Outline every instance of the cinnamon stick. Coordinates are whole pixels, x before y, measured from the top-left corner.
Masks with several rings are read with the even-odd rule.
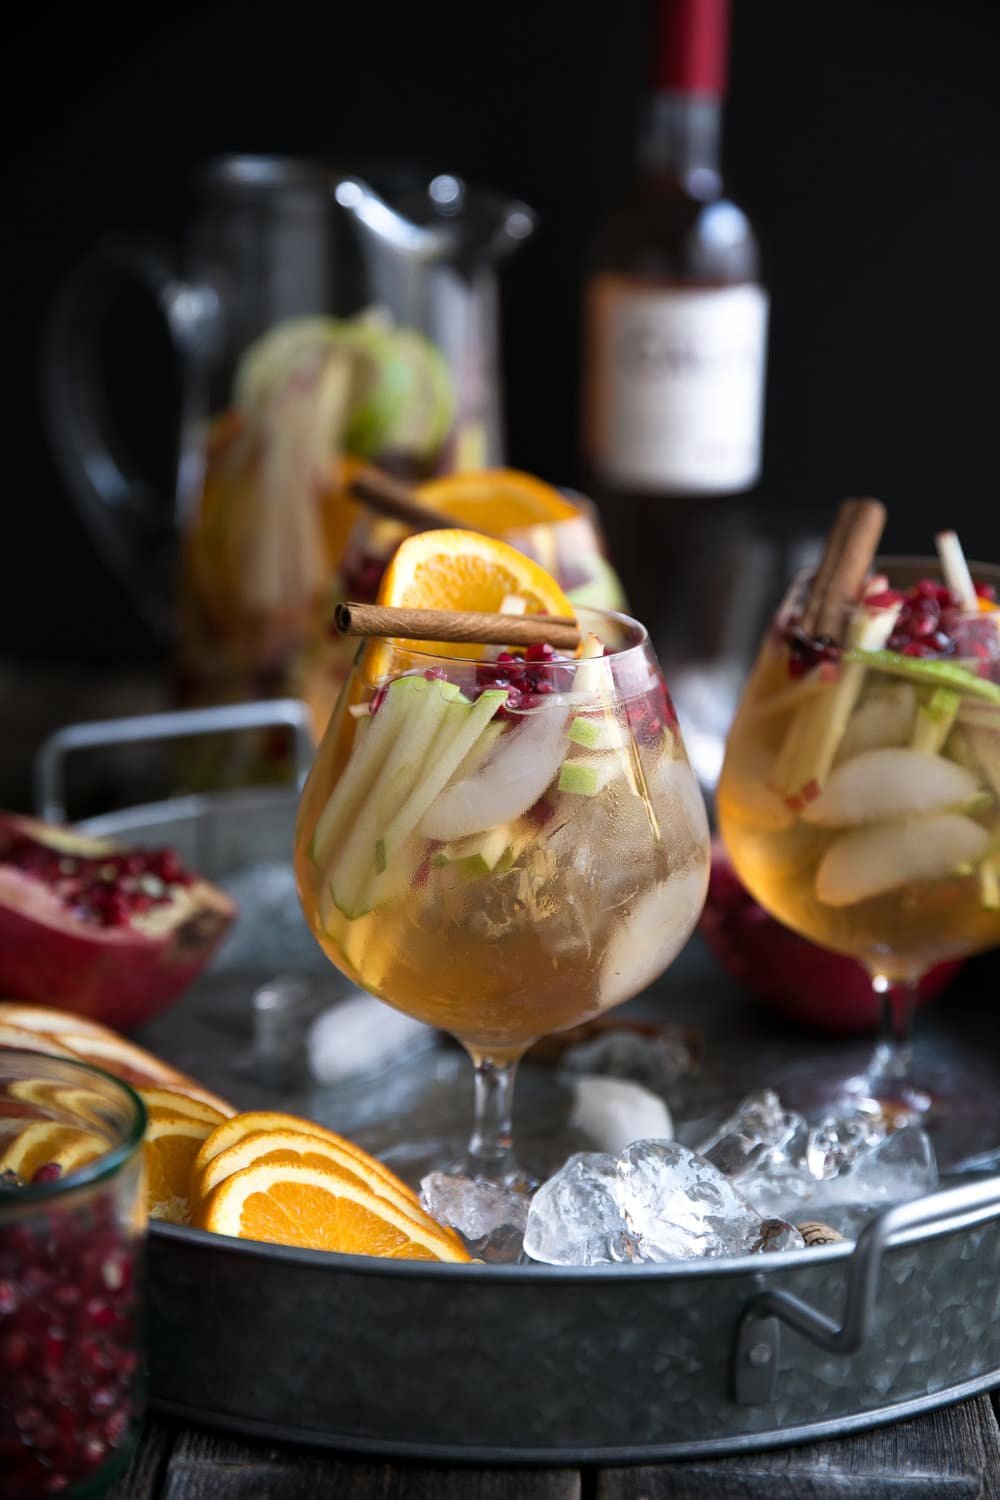
[[[879,500],[871,498],[859,498],[842,501],[803,609],[800,626],[808,636],[840,643],[846,611],[857,602],[879,544],[886,521],[886,508]]]
[[[483,530],[427,504],[418,498],[412,489],[391,475],[370,465],[359,470],[347,483],[348,493],[379,514],[402,522],[417,531],[447,528],[457,528],[474,531]]]
[[[365,637],[375,636],[447,643],[466,643],[512,645],[529,645],[544,641],[558,649],[573,650],[579,645],[581,637],[577,622],[551,616],[518,616],[502,613],[401,608],[357,603],[340,603],[334,609],[334,626],[341,635]]]

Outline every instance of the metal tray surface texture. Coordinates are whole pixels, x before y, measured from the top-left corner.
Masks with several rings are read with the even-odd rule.
[[[634,1462],[780,1445],[889,1421],[1000,1383],[1000,1180],[981,1174],[878,1216],[850,1243],[779,1255],[648,1267],[438,1266],[323,1254],[228,1240],[183,1227],[153,1225],[148,1268],[152,1399],[162,1409],[237,1430],[350,1450],[462,1460],[548,1463],[606,1460]],[[207,973],[172,1009],[137,1032],[135,1038],[246,1108],[287,1108],[338,1128],[407,1170],[400,1142],[417,1125],[459,1132],[472,1107],[468,1061],[451,1046],[433,1046],[378,1074],[319,1089],[305,1077],[263,1080],[252,1064],[251,996],[280,973],[305,976],[321,1006],[348,992],[301,921],[288,862],[296,798],[291,790],[267,790],[165,802],[89,820],[82,827],[136,841],[169,841],[196,867],[256,904],[253,923],[239,924]],[[726,977],[696,936],[668,974],[623,1011],[699,1027],[705,1042],[696,1111],[711,1117],[755,1087],[864,1061],[872,1040],[840,1041],[795,1032],[760,1009]],[[917,1048],[977,1089],[999,1090],[1000,1070],[995,1028],[977,996],[996,979],[989,955],[974,984],[958,983],[945,1003],[922,1012]],[[554,1069],[526,1065],[518,1087],[517,1136],[529,1152],[564,1131],[568,1096]]]

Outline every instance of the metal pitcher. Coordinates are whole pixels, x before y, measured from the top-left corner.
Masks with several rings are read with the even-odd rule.
[[[180,256],[130,239],[102,243],[61,289],[52,311],[43,363],[45,414],[50,441],[71,496],[85,517],[104,559],[129,587],[143,616],[163,643],[174,643],[178,629],[178,560],[203,508],[213,448],[231,435],[226,423],[246,352],[282,325],[321,328],[322,320],[351,319],[367,309],[370,325],[406,330],[430,342],[443,357],[451,389],[434,413],[439,431],[420,448],[413,440],[414,404],[405,419],[411,449],[393,450],[391,437],[363,411],[364,455],[417,475],[503,462],[503,419],[498,347],[497,266],[534,231],[532,209],[447,173],[430,177],[397,167],[358,175],[312,159],[230,156],[208,162],[196,180],[197,211]],[[111,426],[101,364],[104,331],[113,302],[129,280],[147,288],[165,319],[180,366],[181,409],[173,493],[161,494],[136,471]],[[300,632],[311,601],[294,595],[316,589],[315,577],[298,577],[291,563],[282,571],[279,615]],[[288,644],[288,629],[268,629],[252,643],[255,673],[272,674]],[[237,541],[234,566],[252,571],[254,546],[267,551],[257,513]],[[295,505],[286,475],[275,503]],[[287,535],[290,523],[276,516],[274,536]]]

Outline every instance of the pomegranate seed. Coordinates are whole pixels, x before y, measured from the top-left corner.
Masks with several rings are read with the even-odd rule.
[[[44,1185],[58,1180],[62,1174],[62,1168],[58,1163],[48,1162],[38,1166],[31,1179],[32,1185]]]
[[[990,602],[995,602],[997,596],[994,584],[983,582],[974,583],[974,588],[977,596]]]
[[[20,1297],[17,1285],[11,1280],[0,1280],[0,1318],[11,1316],[18,1308]]]

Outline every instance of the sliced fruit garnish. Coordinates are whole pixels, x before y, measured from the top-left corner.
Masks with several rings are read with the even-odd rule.
[[[599,984],[599,1003],[602,1009],[617,1005],[639,993],[666,969],[686,942],[696,924],[704,903],[709,877],[709,865],[707,858],[696,866],[673,875],[645,892],[636,902],[624,920],[616,923],[602,961]]]
[[[386,1187],[418,1207],[419,1201],[415,1193],[385,1165],[346,1138],[312,1121],[292,1114],[272,1111],[246,1111],[235,1115],[216,1128],[205,1140],[198,1152],[192,1170],[192,1184],[197,1186],[210,1162],[220,1153],[253,1134],[278,1130],[292,1131],[313,1136],[325,1141],[356,1161],[352,1169],[362,1176],[367,1170],[376,1174]]]
[[[55,1056],[78,1060],[77,1055],[67,1047],[62,1045],[52,1036],[46,1033],[7,1023],[0,1019],[0,1045],[38,1051]]]
[[[625,772],[625,763],[619,755],[579,755],[564,762],[561,767],[557,782],[557,788],[560,792],[591,797],[598,795],[614,780]]]
[[[844,651],[837,680],[815,699],[804,701],[792,719],[769,776],[769,785],[785,797],[790,807],[798,812],[825,783],[862,690],[865,678],[864,658],[879,654],[890,634],[899,612],[899,604],[886,608],[860,609],[848,624],[848,645],[858,651]]]
[[[884,748],[866,752],[840,764],[831,774],[823,791],[803,808],[801,816],[807,823],[829,827],[851,826],[957,806],[968,801],[977,791],[978,783],[971,771],[943,757],[908,748]]]
[[[836,756],[836,762],[846,761],[865,751],[893,746],[902,747],[911,742],[917,712],[917,695],[913,684],[905,681],[880,682],[869,692],[851,717]]]
[[[954,725],[962,700],[959,694],[948,688],[936,688],[918,710],[911,743],[912,748],[930,754],[937,754],[942,751]]]
[[[154,1087],[137,1090],[151,1118],[158,1116],[188,1117],[208,1123],[212,1127],[223,1122],[227,1115],[201,1100],[176,1090]]]
[[[219,1184],[206,1204],[202,1227],[215,1232],[247,1239],[343,1253],[428,1261],[467,1262],[471,1259],[436,1221],[422,1211],[404,1212],[364,1185],[350,1172],[327,1165],[323,1167],[294,1163],[259,1163],[236,1172]]]
[[[454,516],[457,521],[497,536],[503,536],[508,531],[550,522],[575,518],[578,514],[576,507],[554,487],[534,475],[516,469],[494,468],[453,473],[422,484],[416,490],[417,497],[433,508]]]
[[[190,1187],[196,1220],[200,1221],[208,1217],[211,1195],[220,1184],[235,1173],[260,1163],[294,1163],[323,1169],[331,1166],[346,1175],[359,1187],[374,1194],[407,1217],[419,1221],[421,1211],[418,1202],[405,1187],[396,1185],[377,1163],[358,1152],[353,1153],[318,1135],[290,1129],[273,1128],[250,1133],[217,1154],[199,1171],[193,1169]]]
[[[193,1163],[201,1144],[214,1129],[211,1123],[186,1114],[166,1115],[154,1111],[148,1121],[143,1141],[146,1176],[147,1209],[151,1217],[178,1223],[187,1223],[190,1217],[189,1187]]]
[[[431,858],[432,865],[440,868],[451,867],[460,875],[470,878],[475,878],[493,873],[500,866],[509,866],[515,838],[513,830],[508,824],[501,824],[485,832],[444,844]]]
[[[377,603],[387,606],[499,612],[506,597],[515,594],[525,599],[526,613],[545,613],[558,616],[573,616],[573,609],[563,590],[543,568],[510,545],[492,537],[456,528],[426,531],[403,539],[382,578]],[[438,653],[453,657],[479,658],[483,648],[473,644],[451,643],[445,646],[431,642],[398,642],[403,649]],[[365,652],[365,671],[370,680],[376,680],[391,671],[392,654],[382,642],[372,641]]]
[[[81,1015],[38,1004],[31,1004],[23,1002],[1,1002],[0,1007],[0,1021],[29,1030],[47,1033],[56,1038],[62,1032],[71,1031],[77,1034],[108,1038],[118,1035],[112,1029]]]
[[[888,650],[847,649],[844,653],[844,659],[887,673],[940,687],[949,688],[961,694],[973,696],[1000,705],[1000,686],[975,672],[950,661],[907,656]]]
[[[956,813],[940,813],[857,829],[838,838],[827,850],[816,872],[815,890],[817,899],[825,905],[843,908],[918,882],[945,878],[980,859],[990,844],[988,831],[970,819]]]
[[[26,1126],[8,1143],[0,1156],[0,1171],[9,1170],[17,1172],[24,1181],[29,1182],[38,1168],[47,1163],[54,1162],[66,1173],[98,1157],[107,1149],[100,1137],[74,1126],[51,1121],[34,1121]]]
[[[557,774],[565,753],[567,718],[566,710],[553,706],[536,710],[502,734],[482,764],[469,776],[444,786],[423,815],[419,830],[424,837],[449,841],[481,833],[498,825],[513,822],[535,804]]]

